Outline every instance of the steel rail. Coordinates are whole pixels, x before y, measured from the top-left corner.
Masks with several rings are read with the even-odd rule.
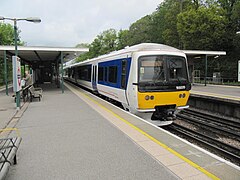
[[[234,129],[224,126],[224,128],[221,124],[217,123],[219,124],[214,123],[209,120],[205,119],[199,119],[199,118],[196,114],[195,117],[189,117],[189,115],[179,114],[178,113],[177,117],[185,121],[187,121],[198,126],[202,125],[201,126],[202,129],[205,125],[205,127],[213,129],[216,133],[221,134],[225,133],[225,135],[230,136],[228,135],[235,137],[237,139],[239,139],[240,137],[240,133],[236,130],[238,129]]]
[[[174,131],[178,133],[176,134],[179,134],[191,139],[207,147],[207,149],[211,149],[211,150],[220,154],[224,157],[229,159],[229,160],[238,164],[240,164],[240,149],[236,147],[230,145],[217,140],[206,135],[192,130],[175,123],[174,124],[163,128],[171,132]]]
[[[186,109],[183,111],[181,112],[196,116],[204,118],[207,118],[209,120],[229,126],[236,128],[240,128],[240,121],[238,121],[236,120],[223,117],[221,117],[217,115],[212,114],[199,111],[192,109],[188,108],[190,109]]]

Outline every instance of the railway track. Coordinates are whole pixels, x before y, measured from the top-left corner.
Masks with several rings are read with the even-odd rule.
[[[197,115],[198,117],[208,119],[208,120],[223,126],[227,126],[234,129],[235,128],[240,129],[240,120],[235,119],[231,118],[222,117],[218,115],[208,113],[193,109],[186,109],[186,110],[182,112],[185,114],[196,116]]]
[[[240,124],[237,120],[233,119],[229,119],[206,113],[198,111],[192,109],[188,109],[183,111],[177,115],[178,120],[177,120],[171,125],[163,128],[194,143],[201,146],[206,149],[207,149],[216,154],[240,166],[240,134],[239,130],[240,128]],[[226,138],[228,140],[222,140]]]
[[[215,139],[210,136],[203,133],[198,132],[194,130],[192,130],[181,125],[175,123],[171,125],[163,128],[165,129],[191,141],[195,141],[193,142],[201,146],[202,146],[207,149],[214,153],[219,155],[238,165],[240,164],[240,149],[234,146],[222,142]]]
[[[240,139],[240,130],[239,132],[240,126],[240,121],[225,118],[214,115],[207,113],[205,113],[191,109],[190,109],[182,111],[179,115],[178,113],[177,118],[183,120],[200,127],[203,128],[210,130],[216,134],[224,135],[232,138],[238,140]]]

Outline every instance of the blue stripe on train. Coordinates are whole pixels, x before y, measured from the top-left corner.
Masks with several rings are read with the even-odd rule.
[[[98,81],[98,85],[99,84],[111,87],[117,88],[121,88],[122,66],[122,61],[125,60],[127,61],[126,72],[126,84],[128,83],[130,67],[131,66],[131,62],[132,58],[130,56],[129,58],[125,58],[113,60],[98,63],[98,67],[104,67],[117,66],[117,83],[113,83],[106,81]],[[108,77],[107,78],[108,80]]]

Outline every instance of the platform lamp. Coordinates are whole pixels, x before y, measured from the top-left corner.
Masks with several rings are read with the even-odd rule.
[[[40,23],[41,21],[41,19],[36,17],[20,18],[12,18],[4,17],[0,16],[0,20],[10,20],[14,22],[14,33],[15,49],[15,54],[16,58],[18,56],[17,43],[17,21],[27,21],[35,23]],[[20,108],[20,93],[18,90],[16,93],[16,102],[17,110],[21,109]]]

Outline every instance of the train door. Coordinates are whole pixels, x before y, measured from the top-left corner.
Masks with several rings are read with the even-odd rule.
[[[126,99],[126,105],[129,106],[129,104],[127,94],[126,87],[127,89],[127,60],[122,60],[121,76],[121,89],[125,90],[124,91],[124,95]],[[123,106],[125,106],[124,103]]]
[[[95,65],[93,65],[92,79],[92,84],[93,90],[97,90],[96,78],[97,74],[97,66]]]

